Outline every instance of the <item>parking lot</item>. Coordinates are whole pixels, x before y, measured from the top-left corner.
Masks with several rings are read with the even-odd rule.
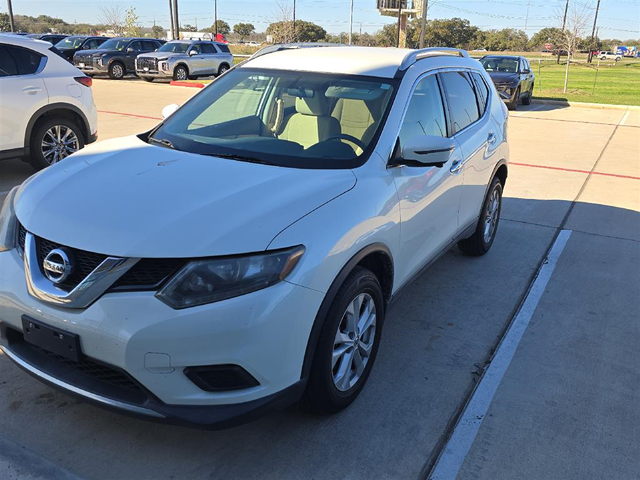
[[[640,323],[640,110],[574,107],[534,104],[512,113],[509,122],[511,162],[499,232],[492,250],[484,257],[470,258],[453,249],[424,274],[390,310],[376,366],[363,393],[349,409],[330,417],[307,414],[293,407],[232,430],[210,432],[148,423],[98,409],[46,387],[0,356],[0,477],[11,478],[22,468],[34,478],[64,478],[65,471],[89,479],[266,478],[446,478],[452,464],[462,479],[573,478],[637,479],[640,468],[640,419],[636,413],[640,398]],[[142,132],[156,124],[166,103],[185,103],[198,89],[135,81],[94,80],[93,90],[99,113],[99,140]],[[514,355],[508,360],[474,432],[454,429],[486,368],[513,320],[522,319],[527,316],[520,342],[500,344]],[[10,188],[34,173],[26,162],[0,162],[0,203]],[[541,288],[536,275],[541,268],[547,276]],[[446,457],[432,470],[443,450],[452,454]],[[551,248],[558,263],[545,261]]]

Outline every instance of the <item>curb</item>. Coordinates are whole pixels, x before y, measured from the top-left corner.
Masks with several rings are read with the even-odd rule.
[[[627,110],[640,111],[640,106],[630,105],[603,104],[595,103],[578,102],[557,100],[539,99],[534,97],[532,99],[532,103],[547,105],[552,105],[567,106],[587,108],[614,109]]]
[[[204,88],[205,85],[202,83],[198,83],[179,81],[171,81],[170,84],[172,86],[179,86],[197,88]]]
[[[4,438],[0,438],[0,478],[8,480],[82,480],[67,470],[18,444]]]

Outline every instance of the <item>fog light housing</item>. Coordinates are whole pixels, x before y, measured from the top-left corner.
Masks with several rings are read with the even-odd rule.
[[[184,374],[197,386],[201,389],[208,392],[221,392],[245,389],[261,385],[256,379],[243,368],[237,365],[229,364],[224,365],[217,365],[188,367],[184,369]]]

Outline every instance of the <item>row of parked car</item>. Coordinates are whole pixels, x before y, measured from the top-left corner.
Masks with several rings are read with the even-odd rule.
[[[158,39],[128,37],[116,38],[77,35],[69,36],[58,34],[29,34],[30,38],[46,41],[52,44],[59,55],[68,60],[87,75],[107,75],[112,79],[121,79],[130,73],[149,81],[159,78],[178,80],[195,79],[201,76],[221,75],[233,65],[233,57],[226,43],[198,39],[169,41]]]

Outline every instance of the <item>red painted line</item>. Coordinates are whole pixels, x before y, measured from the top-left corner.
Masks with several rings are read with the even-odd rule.
[[[198,88],[204,88],[204,84],[202,83],[185,82],[181,81],[172,81],[171,80],[170,85],[175,86],[191,87]]]
[[[640,180],[640,177],[609,173],[599,172],[593,172],[584,170],[572,169],[557,167],[537,165],[528,164],[512,162],[509,162],[510,165],[522,166],[527,167],[553,170],[570,172],[577,173],[598,175],[637,180]]]
[[[102,110],[98,110],[98,113],[110,114],[117,115],[128,116],[138,118],[149,119],[158,120],[162,120],[162,118],[160,117],[156,117],[141,115],[129,113],[119,112],[110,111]]]

